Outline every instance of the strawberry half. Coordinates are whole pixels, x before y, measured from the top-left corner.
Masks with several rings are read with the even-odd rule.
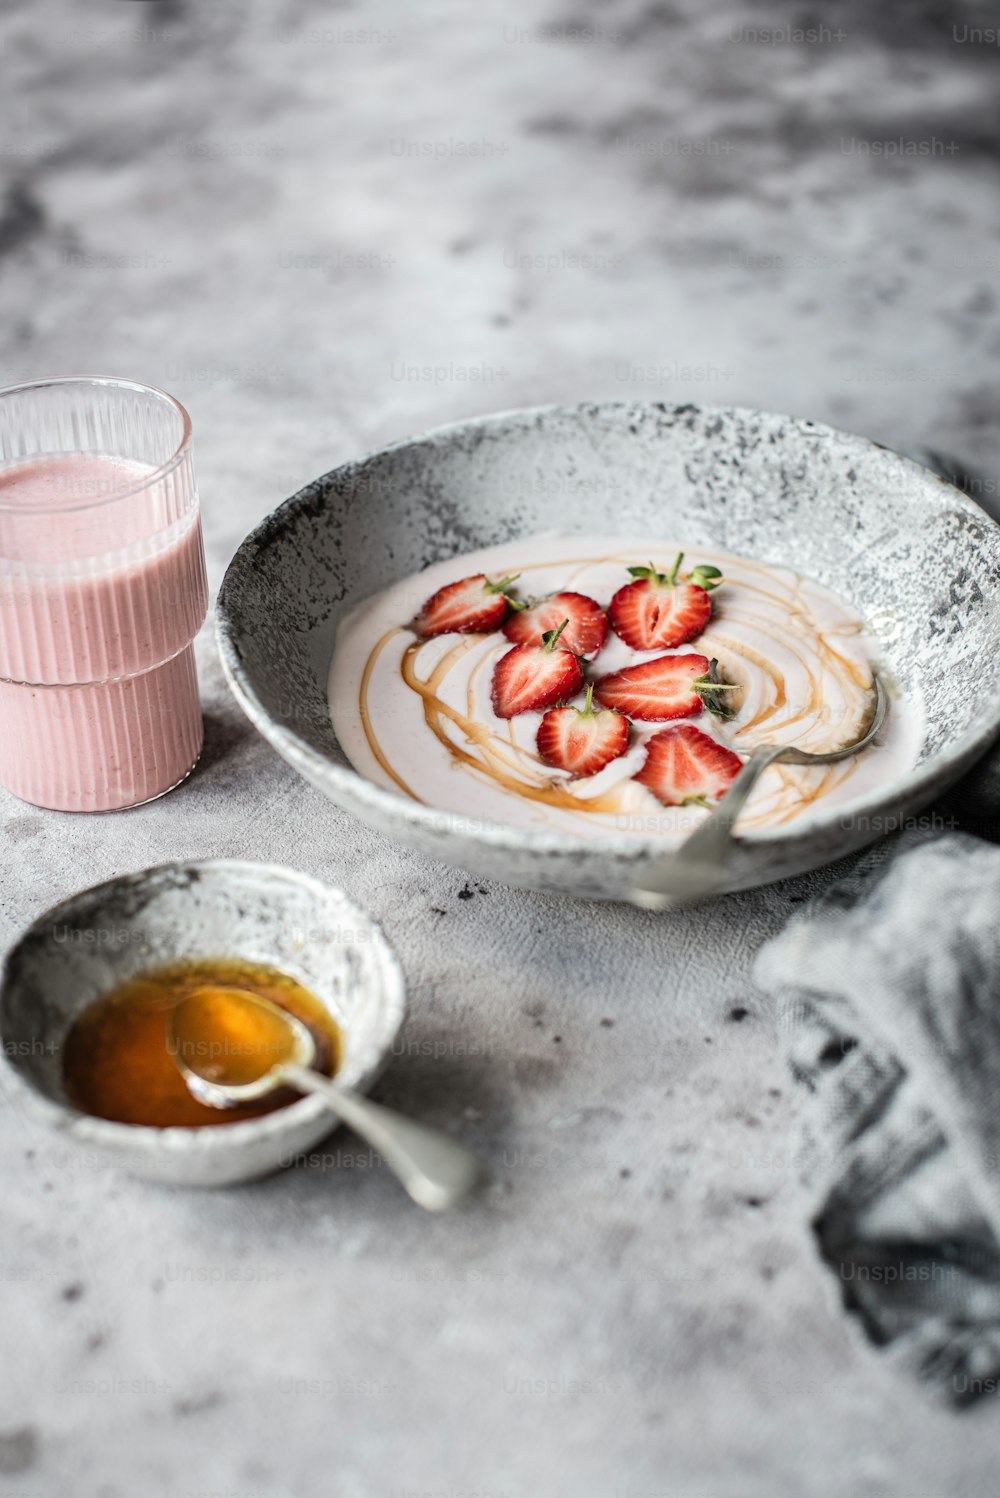
[[[637,650],[669,648],[691,641],[699,635],[709,622],[712,606],[709,594],[723,576],[719,569],[708,565],[697,566],[685,581],[678,579],[683,556],[681,552],[669,573],[659,573],[653,565],[627,568],[634,581],[621,587],[613,597],[609,606],[610,620],[615,631],[626,644]]]
[[[706,706],[720,716],[730,716],[729,711],[718,706],[718,693],[738,690],[735,686],[717,679],[716,664],[698,653],[660,656],[599,678],[595,685],[595,695],[599,703],[641,721],[656,721],[695,716]]]
[[[557,593],[533,603],[526,608],[511,614],[504,626],[504,634],[512,643],[538,645],[544,634],[557,628],[562,620],[567,620],[562,642],[563,647],[582,657],[591,658],[599,652],[606,638],[608,622],[605,612],[595,600],[577,592],[568,591]]]
[[[486,633],[498,628],[506,616],[510,601],[506,592],[516,579],[513,575],[491,583],[484,574],[477,574],[442,587],[427,600],[411,626],[420,637],[427,638],[451,632],[464,633]]]
[[[564,620],[557,629],[545,633],[539,645],[517,645],[503,655],[494,668],[492,683],[492,700],[495,713],[502,718],[510,718],[528,711],[545,709],[574,695],[583,684],[583,672],[577,656],[567,649],[557,648],[557,643],[568,622]]]
[[[652,792],[663,805],[672,806],[695,804],[706,806],[723,797],[744,763],[740,757],[691,724],[675,724],[651,736],[647,744],[647,758],[642,768],[633,778]]]
[[[536,743],[541,758],[549,765],[569,772],[575,778],[595,775],[627,750],[629,737],[629,722],[622,714],[610,709],[593,710],[593,688],[592,684],[588,689],[585,705],[581,710],[571,706],[557,707],[546,712],[539,727]]]

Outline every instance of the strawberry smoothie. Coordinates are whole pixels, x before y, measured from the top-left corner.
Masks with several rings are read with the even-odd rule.
[[[17,796],[36,805],[68,811],[106,810],[142,803],[170,789],[190,772],[200,753],[203,734],[192,642],[206,616],[207,590],[201,528],[188,449],[160,466],[100,452],[61,452],[3,464],[0,477],[0,781]]]

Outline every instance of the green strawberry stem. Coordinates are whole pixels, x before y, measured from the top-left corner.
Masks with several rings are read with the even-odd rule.
[[[565,618],[556,630],[547,631],[542,634],[542,648],[548,651],[553,651],[559,638],[570,622],[569,618]]]
[[[700,695],[707,710],[725,721],[735,716],[735,711],[730,709],[723,698],[717,694],[741,690],[739,685],[725,682],[719,672],[719,663],[716,658],[712,658],[708,672],[695,679],[692,683],[694,690]]]
[[[593,703],[594,683],[588,684],[584,707],[576,710],[581,717],[594,716]]]
[[[710,811],[714,804],[705,794],[692,796],[686,797],[680,802],[681,806],[698,806]]]
[[[515,574],[506,577],[498,581],[492,582],[487,581],[487,590],[491,592],[498,593],[506,592],[511,585],[517,580],[520,574]]]
[[[714,588],[718,587],[723,575],[720,569],[708,564],[698,564],[689,575],[689,582],[700,587],[707,592],[711,592]]]
[[[666,574],[658,571],[656,564],[651,561],[646,566],[631,566],[626,569],[633,578],[652,581],[660,585],[668,583],[673,579]]]
[[[634,566],[627,569],[632,578],[652,581],[659,586],[677,586],[681,580],[680,571],[684,556],[682,551],[677,557],[670,571],[666,573],[660,573],[652,561],[646,566]],[[723,575],[720,569],[709,564],[698,564],[687,577],[687,582],[701,588],[704,592],[709,592],[718,587]]]

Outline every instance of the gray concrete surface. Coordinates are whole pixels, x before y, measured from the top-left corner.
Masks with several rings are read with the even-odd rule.
[[[994,1491],[997,1411],[991,1399],[961,1417],[925,1405],[847,1326],[811,1253],[793,1163],[797,1104],[781,1064],[778,1020],[746,975],[755,949],[830,872],[669,920],[485,886],[396,850],[325,803],[259,741],[227,696],[207,634],[200,644],[209,741],[199,773],[173,797],[137,812],[91,820],[38,813],[0,794],[0,941],[70,889],[176,856],[235,855],[281,859],[338,882],[382,922],[408,970],[412,1005],[405,1050],[379,1089],[383,1099],[458,1129],[492,1160],[495,1184],[460,1218],[422,1216],[345,1133],[311,1166],[232,1193],[190,1195],[133,1184],[55,1143],[0,1103],[0,1494],[148,1498],[224,1492],[231,1498],[583,1495],[587,1498],[976,1498]],[[0,165],[0,338],[4,381],[55,373],[117,373],[169,387],[191,408],[214,582],[248,528],[306,479],[381,442],[454,417],[537,401],[620,396],[737,402],[810,414],[904,447],[923,443],[963,455],[987,503],[998,493],[996,50],[974,40],[981,7],[841,5],[833,18],[741,3],[482,4],[146,3],[7,0],[0,22],[4,131]]]

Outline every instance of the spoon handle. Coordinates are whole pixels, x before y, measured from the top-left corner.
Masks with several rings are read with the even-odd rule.
[[[733,830],[739,814],[762,773],[777,760],[800,765],[822,765],[836,762],[864,750],[878,736],[889,709],[889,693],[881,671],[872,668],[875,695],[872,715],[864,734],[854,742],[825,753],[804,751],[792,746],[762,746],[752,753],[724,795],[700,826],[677,850],[656,859],[642,877],[642,885],[633,889],[628,897],[639,907],[657,911],[680,909],[718,892],[724,883],[728,864],[735,840]]]
[[[314,1071],[297,1065],[288,1065],[281,1068],[282,1079],[299,1090],[320,1096],[337,1116],[381,1155],[413,1200],[428,1210],[439,1211],[454,1205],[470,1193],[482,1176],[482,1165],[473,1153],[438,1130],[422,1125],[355,1092],[345,1089]]]
[[[723,882],[733,842],[733,829],[739,814],[762,773],[786,752],[781,746],[756,750],[745,763],[726,794],[696,831],[687,838],[680,848],[654,863],[642,876],[642,885],[632,891],[631,901],[643,908],[660,911],[680,908],[698,901],[717,891]]]

